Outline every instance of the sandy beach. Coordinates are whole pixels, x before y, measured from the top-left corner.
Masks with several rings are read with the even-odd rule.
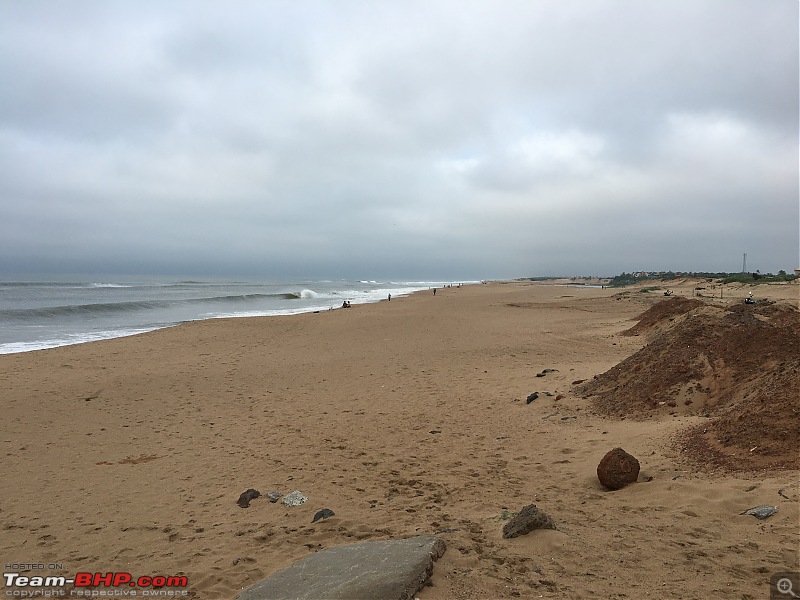
[[[623,335],[642,313],[664,299],[661,291],[554,285],[550,282],[511,281],[449,288],[352,308],[290,316],[196,322],[132,337],[0,357],[4,491],[0,551],[4,563],[58,564],[64,568],[37,574],[124,571],[139,575],[187,575],[189,598],[232,600],[241,589],[313,552],[344,544],[438,532],[448,546],[420,600],[515,598],[767,598],[772,573],[800,570],[800,488],[794,455],[777,466],[772,454],[740,471],[692,455],[676,441],[685,430],[701,426],[711,418],[683,409],[634,418],[604,410],[576,380],[589,381],[630,357],[663,332],[657,328],[638,335]],[[716,287],[692,279],[668,283],[675,297],[697,298],[720,312],[740,304],[748,291],[797,312],[798,284]],[[597,462],[614,447],[622,447],[642,463],[638,482],[617,491],[604,490],[596,477]],[[559,527],[512,539],[501,538],[507,516],[532,503],[548,513]],[[290,508],[265,498],[270,491],[303,492],[307,504]],[[762,504],[778,506],[778,513],[764,521],[739,513]],[[264,494],[242,509],[235,501],[249,487]],[[311,524],[315,511],[332,509],[336,516]],[[536,390],[540,396],[528,405],[526,398]]]

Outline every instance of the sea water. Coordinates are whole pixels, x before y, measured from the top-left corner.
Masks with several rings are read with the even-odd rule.
[[[0,281],[0,354],[15,353],[138,334],[191,321],[217,318],[286,315],[339,308],[346,299],[352,304],[371,303],[453,283],[428,281],[405,282],[381,281],[282,281],[173,279],[107,277],[100,279],[78,278],[29,281]]]

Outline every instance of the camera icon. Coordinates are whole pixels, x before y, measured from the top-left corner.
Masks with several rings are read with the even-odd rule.
[[[782,573],[776,573],[771,576],[770,583],[770,600],[788,600],[794,598],[800,599],[800,572],[784,572]]]

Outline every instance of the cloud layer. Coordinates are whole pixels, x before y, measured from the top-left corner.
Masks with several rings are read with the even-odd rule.
[[[798,267],[798,3],[706,0],[687,3],[594,1],[501,2],[172,2],[3,3],[0,12],[0,272],[100,272],[238,274],[266,276],[479,278],[553,274],[609,274],[638,269],[739,270],[744,251],[752,268],[766,271]]]

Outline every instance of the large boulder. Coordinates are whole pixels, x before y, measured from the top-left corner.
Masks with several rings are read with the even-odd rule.
[[[597,468],[597,475],[600,482],[603,486],[610,490],[617,490],[637,481],[640,469],[640,465],[637,459],[625,451],[621,448],[615,448],[607,453],[601,460]]]
[[[433,571],[433,562],[444,554],[446,547],[442,538],[430,536],[419,536],[400,540],[371,541],[323,550],[300,560],[264,579],[239,594],[238,600],[412,600],[420,589],[428,584]]]

